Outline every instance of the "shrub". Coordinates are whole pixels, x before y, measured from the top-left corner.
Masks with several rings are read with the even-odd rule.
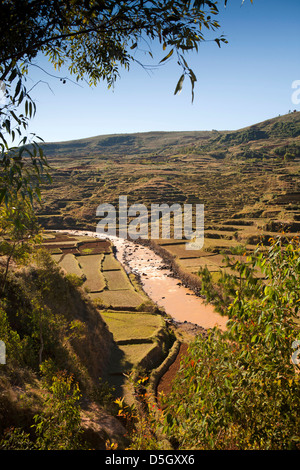
[[[23,352],[22,343],[19,335],[11,326],[7,314],[0,305],[0,338],[4,343],[6,347],[6,356],[10,363],[14,361],[18,362],[22,360]]]
[[[0,450],[71,450],[86,449],[86,445],[82,438],[83,431],[81,427],[80,408],[79,404],[80,394],[78,384],[74,383],[72,376],[68,376],[65,372],[59,372],[52,377],[52,382],[49,388],[50,393],[45,403],[44,411],[34,416],[35,423],[32,427],[36,431],[34,436],[20,428],[11,428],[6,431],[4,436],[0,443]],[[47,379],[49,379],[49,375],[47,370]]]
[[[300,250],[298,241],[286,242],[281,238],[272,241],[268,251],[259,250],[248,260],[248,264],[240,262],[235,263],[235,268],[239,270],[240,276],[232,276],[231,282],[223,283],[223,293],[214,292],[220,296],[223,310],[226,298],[229,319],[226,332],[215,329],[211,330],[207,339],[199,337],[190,345],[188,355],[182,365],[171,394],[166,400],[164,432],[175,437],[181,449],[291,449],[300,447],[300,387],[299,366],[292,361],[293,343],[299,336],[298,316],[300,301]],[[259,268],[265,274],[265,281],[255,279],[254,268]],[[234,287],[237,292],[232,296]]]
[[[80,394],[78,384],[74,383],[72,377],[61,372],[53,377],[50,389],[51,394],[46,401],[44,412],[34,417],[35,421],[35,429],[37,436],[37,447],[41,450],[74,450],[84,448],[84,444],[81,439],[82,435],[79,400]]]
[[[85,276],[80,277],[74,273],[67,273],[65,277],[74,287],[81,287],[85,281],[86,280]]]

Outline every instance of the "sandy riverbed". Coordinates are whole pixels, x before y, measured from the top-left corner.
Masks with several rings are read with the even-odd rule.
[[[163,307],[166,313],[170,315],[175,321],[193,323],[207,329],[218,325],[220,329],[225,329],[227,318],[222,316],[217,313],[212,305],[206,305],[204,301],[193,293],[193,291],[183,286],[179,279],[174,278],[171,272],[165,265],[164,261],[155,253],[150,248],[139,245],[127,240],[116,237],[107,237],[113,242],[117,250],[116,256],[123,265],[127,271],[131,271],[139,276],[144,290],[147,294],[159,307]],[[106,238],[102,235],[92,231],[58,230],[61,232],[65,232],[76,235],[87,235],[98,238]]]

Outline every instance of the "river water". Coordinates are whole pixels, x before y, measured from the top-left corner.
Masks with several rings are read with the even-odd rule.
[[[180,280],[173,277],[172,273],[165,265],[164,261],[151,249],[121,238],[108,236],[89,231],[65,230],[54,230],[77,235],[84,235],[96,238],[109,238],[113,243],[117,250],[116,257],[122,264],[127,272],[131,271],[139,277],[144,290],[151,299],[177,322],[189,322],[200,326],[207,329],[216,326],[225,331],[227,318],[217,313],[212,305],[206,303],[191,290],[182,285]]]

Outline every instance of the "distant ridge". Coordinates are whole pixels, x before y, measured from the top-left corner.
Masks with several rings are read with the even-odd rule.
[[[65,153],[71,151],[82,154],[84,150],[96,153],[115,153],[121,151],[131,154],[138,153],[146,153],[170,146],[174,146],[182,144],[187,145],[194,143],[202,139],[207,139],[211,137],[211,131],[172,131],[168,132],[158,131],[149,132],[126,134],[116,134],[102,135],[83,139],[53,143],[45,143],[43,146],[48,155],[60,153]]]
[[[207,131],[158,131],[134,133],[114,134],[103,135],[75,140],[59,142],[50,142],[42,145],[48,157],[70,154],[74,156],[99,155],[125,155],[143,154],[151,152],[160,153],[168,148],[195,145],[199,145],[210,140],[224,142],[234,141],[246,142],[248,138],[251,140],[256,140],[280,137],[297,137],[300,133],[300,112],[292,112],[285,115],[269,119],[235,131],[226,130],[220,131],[215,130]]]

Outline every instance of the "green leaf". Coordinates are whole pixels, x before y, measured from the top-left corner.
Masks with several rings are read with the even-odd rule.
[[[7,190],[8,189],[4,188],[0,191],[0,204],[1,204],[5,196]]]
[[[41,192],[39,187],[36,187],[35,190],[36,195],[37,195],[39,202],[41,199]]]
[[[14,100],[18,95],[19,94],[21,87],[22,81],[20,78],[19,80],[16,87],[14,96]]]
[[[11,73],[9,77],[8,76],[8,81],[11,82],[14,80],[17,75],[17,71],[16,68],[14,68]]]
[[[182,89],[183,83],[185,76],[186,75],[182,74],[177,84],[175,89],[174,94],[175,96],[178,93],[180,93]]]
[[[172,56],[174,51],[172,48],[170,51],[159,63],[163,63],[164,62]]]

